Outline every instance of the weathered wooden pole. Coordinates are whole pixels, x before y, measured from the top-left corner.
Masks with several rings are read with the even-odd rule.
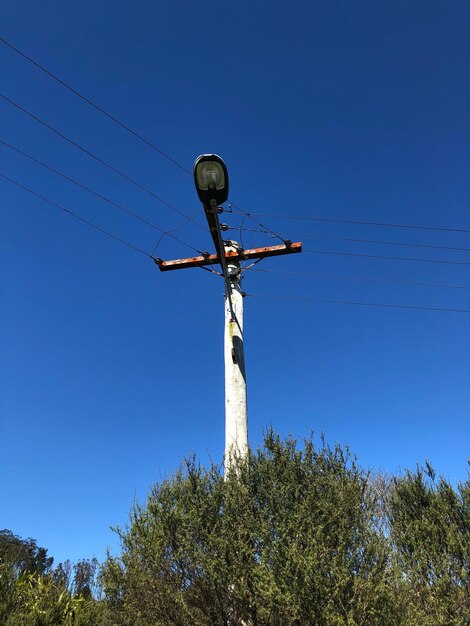
[[[225,454],[224,461],[225,477],[229,471],[236,466],[237,460],[245,456],[248,450],[247,398],[243,327],[243,293],[241,287],[241,273],[239,261],[227,260],[227,271],[228,293],[225,297],[224,360],[225,358]],[[226,242],[224,246],[225,254],[236,251],[238,247],[237,242]]]

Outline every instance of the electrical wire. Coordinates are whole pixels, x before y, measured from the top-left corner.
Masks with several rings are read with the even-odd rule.
[[[323,222],[362,225],[381,227],[395,228],[410,229],[434,231],[453,232],[470,233],[470,229],[443,227],[428,226],[407,224],[391,223],[376,222],[357,220],[350,220],[334,218],[318,217],[304,216],[284,215],[262,212],[264,213],[250,213],[251,216],[271,217],[285,219]]]
[[[394,256],[374,255],[358,253],[352,253],[337,251],[330,251],[307,249],[303,249],[304,253],[347,256],[369,258],[378,259],[395,260],[427,263],[461,265],[470,266],[470,262],[461,261],[425,259],[419,258]]]
[[[200,270],[201,269],[207,271],[218,276],[223,278],[224,277],[222,273],[210,268],[202,266],[198,266]]]
[[[0,42],[7,46],[16,53],[38,68],[65,88],[124,129],[152,149],[182,170],[189,174],[193,174],[175,159],[138,133],[132,129],[116,117],[79,92],[69,84],[61,79],[45,67],[35,60],[4,39],[0,37]]]
[[[35,66],[75,95],[108,118],[179,168],[186,173],[192,176],[192,172],[179,162],[154,144],[113,115],[82,94],[68,83],[60,78],[37,61],[0,36],[0,42],[7,46],[16,53]],[[186,222],[176,228],[165,232],[169,233],[179,229],[186,225],[189,221],[193,221],[193,217],[199,210],[195,212],[192,216],[188,216],[169,203],[160,198],[141,185],[132,180],[128,177],[110,166],[96,156],[85,150],[85,152],[113,171],[124,177],[128,181],[138,185],[142,189],[167,206],[171,208],[187,218]],[[69,139],[55,129],[12,101],[5,96],[2,96],[25,113],[32,116],[35,120],[41,123],[54,132],[57,132],[60,136],[80,149],[82,149],[79,145]],[[153,253],[156,251],[164,235],[156,243]],[[197,222],[192,222],[205,230],[205,227]]]
[[[257,294],[245,293],[246,297],[265,298],[269,299],[299,301],[306,301],[318,303],[361,306],[368,307],[388,308],[425,311],[463,313],[470,314],[470,309],[462,309],[420,306],[387,304],[383,303],[374,303],[358,301],[340,300],[333,300],[304,297],[280,296],[268,294]]]
[[[257,259],[249,265],[247,267],[246,264],[242,267],[241,271],[244,272],[251,270],[252,270],[255,265],[264,260],[264,258],[262,257]],[[262,270],[253,270],[256,271],[264,271]]]
[[[304,233],[293,236],[294,239],[310,238],[314,238],[323,240],[342,241],[359,243],[376,244],[411,247],[415,247],[440,250],[459,251],[470,252],[470,248],[427,244],[413,243],[392,241],[369,239],[365,239],[320,235],[313,233]],[[270,234],[268,231],[259,229],[240,228],[240,230],[259,233]],[[238,227],[229,227],[229,230],[238,230]]]
[[[67,82],[63,80],[43,65],[5,39],[0,36],[0,42],[43,72],[76,96],[125,130],[153,150],[186,173],[192,175],[191,171],[167,153],[159,148],[153,143],[131,128],[114,115],[110,113],[89,98],[85,96]],[[231,203],[240,211],[260,225],[264,227],[256,218],[256,216],[266,216],[270,217],[340,223],[396,228],[401,228],[470,233],[470,229],[462,229],[458,228],[426,226],[403,224],[395,224],[355,220],[348,220],[332,218],[315,217],[289,216],[266,213],[249,213],[245,211],[239,206],[234,203]],[[276,237],[283,241],[286,241],[274,231],[267,229]]]
[[[407,305],[399,305],[389,304],[352,301],[329,300],[316,298],[302,297],[280,296],[266,294],[244,294],[249,297],[304,301],[310,301],[320,303],[364,306],[371,307],[418,310],[465,313],[470,313],[470,309],[462,309],[431,307],[426,307]],[[63,211],[105,235],[115,240],[141,254],[149,258],[154,259],[148,253],[140,248],[100,227],[90,221],[83,218],[73,211],[55,202],[36,192],[1,172],[0,176],[24,190],[53,206]]]
[[[238,209],[240,213],[247,217],[256,223],[273,237],[278,239],[284,243],[288,240],[284,238],[280,235],[256,219],[253,214],[244,210],[238,205],[234,202],[230,201],[230,205]]]
[[[0,97],[24,113],[50,130],[75,147],[101,164],[138,188],[142,190],[162,204],[166,206],[187,219],[189,219],[188,215],[170,203],[160,197],[143,185],[139,183],[124,173],[108,163],[64,134],[60,131],[40,118],[5,95],[0,92]],[[197,222],[192,222],[205,231],[208,230]]]
[[[181,241],[171,234],[181,229],[187,225],[198,213],[202,211],[202,208],[199,208],[190,215],[187,220],[180,225],[172,229],[162,232],[162,234],[157,241],[154,247],[152,252],[152,256],[154,255],[164,237],[168,236],[179,241]],[[202,255],[203,252],[195,248],[189,244],[185,244],[195,251]]]
[[[87,97],[82,94],[68,83],[60,78],[41,64],[9,42],[0,37],[0,42],[7,46],[16,53],[25,59],[68,90],[121,127],[182,170],[191,175],[192,173],[184,166],[175,159],[159,148],[154,144],[135,131]],[[260,226],[270,232],[272,236],[284,242],[287,240],[267,227],[255,218],[253,214],[245,211],[238,205],[234,202],[230,203],[235,207],[246,217],[248,217]],[[158,248],[159,240],[156,245]]]
[[[463,290],[470,290],[470,286],[433,283],[413,281],[404,281],[392,279],[375,278],[356,276],[332,274],[327,274],[303,271],[294,271],[274,269],[265,269],[251,268],[251,266],[244,271],[251,271],[269,273],[279,273],[293,275],[311,276],[319,278],[361,281],[365,281],[411,286],[417,286]]]
[[[25,59],[79,98],[121,127],[152,149],[182,170],[192,176],[192,172],[179,162],[154,144],[113,115],[82,94],[68,83],[49,70],[43,65],[0,36],[0,42]],[[239,206],[232,202],[233,205],[263,228],[267,228]],[[285,241],[282,237],[273,231],[271,231],[274,236],[279,238],[281,241]]]
[[[242,233],[244,229],[243,230],[243,225],[246,218],[245,214],[242,219],[241,224],[239,230],[239,234],[240,242],[242,249],[246,249],[245,248],[243,240],[243,236]]]
[[[57,208],[65,212],[80,221],[90,226],[96,230],[115,240],[140,253],[153,260],[153,257],[145,251],[121,238],[98,226],[92,222],[82,217],[73,211],[45,197],[20,183],[19,182],[0,172],[0,176],[24,190]]]
[[[0,139],[0,143],[20,154],[24,157],[61,177],[98,198],[126,213],[138,220],[148,225],[162,233],[161,238],[168,236],[179,243],[188,247],[197,253],[202,254],[200,250],[171,234],[175,230],[183,227],[181,226],[169,231],[163,229],[157,225],[124,206],[97,192],[91,188],[79,182],[60,171],[28,154],[4,140]],[[155,253],[156,245],[151,256]]]

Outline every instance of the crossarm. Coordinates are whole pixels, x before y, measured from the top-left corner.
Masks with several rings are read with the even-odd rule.
[[[239,261],[276,256],[285,254],[300,253],[302,249],[302,242],[295,242],[284,245],[280,245],[244,250],[231,251],[226,253],[225,258],[227,259]],[[160,259],[153,259],[161,271],[166,271],[217,264],[221,262],[217,254],[210,255],[193,257],[173,260],[163,261]]]

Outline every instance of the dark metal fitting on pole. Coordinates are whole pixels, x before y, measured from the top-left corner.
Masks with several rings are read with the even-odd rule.
[[[210,257],[210,253],[206,251],[204,251],[201,253],[204,258],[206,258]]]
[[[223,231],[228,231],[229,229],[229,228],[228,224],[224,223],[223,223],[221,224],[220,225],[220,229]]]
[[[284,243],[287,248],[290,248],[292,245],[292,241],[288,239],[284,240]]]
[[[159,266],[162,265],[163,261],[162,259],[157,257],[158,258],[153,258],[154,262]]]
[[[218,209],[217,210],[219,214],[223,213],[224,212],[224,208],[220,206],[216,208]]]
[[[242,297],[246,297],[247,293],[243,291],[241,292],[240,292],[242,296]]]
[[[237,363],[237,359],[236,352],[234,348],[233,347],[231,351],[232,359],[232,360],[235,365]]]
[[[245,252],[244,248],[240,247],[236,247],[236,251],[240,257],[241,259],[245,259]]]

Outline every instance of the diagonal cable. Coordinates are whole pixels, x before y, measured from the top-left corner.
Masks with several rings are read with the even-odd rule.
[[[461,265],[469,266],[470,262],[460,261],[444,260],[440,259],[436,260],[411,257],[389,256],[383,255],[374,255],[358,253],[352,253],[336,251],[329,251],[309,249],[304,249],[303,252],[306,253],[333,255],[357,257],[378,259],[406,261],[426,263]]]
[[[53,73],[44,66],[32,58],[4,39],[0,37],[0,42],[7,46],[16,53],[35,66],[75,95],[131,134],[152,149],[171,162],[179,168],[187,173],[191,174],[191,172],[175,159],[138,133],[132,129],[116,117],[79,92],[79,91]]]
[[[433,283],[414,281],[405,281],[394,279],[389,279],[370,277],[356,276],[336,274],[328,274],[305,271],[295,271],[275,269],[256,268],[251,271],[267,273],[279,273],[293,275],[310,276],[319,278],[360,281],[375,282],[390,284],[413,286],[419,286],[437,288],[455,289],[462,290],[470,290],[470,286],[437,283]],[[249,266],[246,270],[251,269],[253,266]]]
[[[24,157],[30,160],[70,182],[89,193],[137,219],[142,222],[161,232],[162,236],[168,236],[180,243],[188,247],[197,253],[202,254],[200,250],[187,243],[171,234],[171,232],[163,229],[157,225],[124,206],[99,193],[87,186],[79,182],[60,171],[28,154],[4,140],[0,139],[0,143],[15,151]],[[176,228],[181,228],[181,226]],[[155,251],[151,254],[153,255]]]
[[[470,248],[466,247],[461,247],[416,243],[369,239],[344,237],[321,235],[314,233],[301,233],[303,234],[294,235],[295,238],[312,238],[331,241],[341,241],[359,243],[376,244],[396,246],[413,247],[441,250],[470,252]],[[246,227],[244,228],[240,228],[240,230],[257,233],[270,234],[270,231],[259,229],[251,229]],[[238,230],[238,227],[230,227],[229,230]]]
[[[323,222],[371,226],[392,228],[436,231],[470,233],[470,229],[446,227],[441,227],[422,225],[395,223],[389,223],[358,220],[352,220],[311,216],[284,215],[271,213],[251,213],[250,216],[272,217],[282,219]]]
[[[320,303],[346,305],[351,305],[367,307],[390,308],[396,309],[413,310],[425,311],[444,312],[463,313],[470,314],[470,309],[445,308],[408,305],[366,302],[362,301],[336,300],[323,299],[307,297],[283,296],[268,294],[254,294],[246,293],[246,297],[264,298],[280,300],[305,301]]]
[[[0,92],[0,97],[33,119],[59,136],[66,141],[104,166],[135,186],[142,190],[156,200],[184,217],[188,219],[188,215],[183,212],[173,205],[160,197],[146,187],[105,161],[64,134],[60,131],[37,116],[8,97]],[[197,222],[192,222],[205,231],[208,230]]]
[[[149,258],[153,258],[147,252],[121,238],[98,226],[92,222],[80,216],[73,211],[45,197],[15,180],[0,172],[0,176],[24,190],[57,208],[63,211],[98,231],[115,240],[140,253]]]

